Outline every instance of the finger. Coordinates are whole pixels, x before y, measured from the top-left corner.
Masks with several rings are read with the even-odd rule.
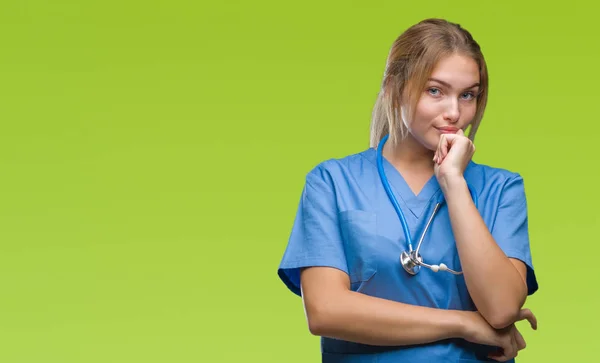
[[[439,161],[440,154],[439,151],[439,145],[438,147],[434,153],[434,157],[433,159],[434,163],[438,163]]]
[[[518,350],[522,350],[526,348],[526,342],[523,337],[521,333],[516,329],[515,330],[515,339],[517,344],[517,348]]]
[[[513,350],[513,355],[510,357],[513,358],[517,357],[519,352],[518,345],[516,340],[516,336],[513,335],[511,339],[512,346]]]
[[[441,134],[440,139],[439,138],[438,142],[436,146],[435,153],[437,154],[439,152],[442,140],[442,137],[441,136],[444,136],[442,135]]]
[[[439,139],[435,154],[435,158],[434,161],[438,164],[442,163],[441,162],[441,148],[444,141],[444,135],[441,135],[440,139]]]
[[[523,309],[519,312],[518,321],[522,320],[527,319],[529,322],[532,329],[537,330],[537,319],[533,313],[530,309]]]
[[[440,150],[442,153],[442,158],[445,158],[450,151],[450,149],[462,139],[461,135],[455,134],[443,134],[444,138],[444,142],[440,148]]]
[[[451,144],[451,141],[448,139],[446,139],[446,141],[442,148],[442,157],[445,158],[448,154],[449,149]]]
[[[516,343],[511,334],[511,335],[503,347],[503,354],[507,359],[511,359],[515,357],[517,352],[516,345]]]
[[[446,137],[446,141],[443,149],[442,150],[444,153],[444,157],[447,156],[450,151],[450,150],[456,143],[459,139],[458,135],[454,134],[447,134]]]
[[[449,142],[450,142],[448,138],[445,134],[443,134],[440,139],[440,150],[442,161],[447,155],[449,146]]]
[[[442,146],[444,142],[445,136],[446,135],[442,134],[439,139],[437,147],[437,151],[440,151]]]
[[[496,352],[488,354],[488,358],[501,362],[504,362],[510,359],[507,356],[501,352]]]

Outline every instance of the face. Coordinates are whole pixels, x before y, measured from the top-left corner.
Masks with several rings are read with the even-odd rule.
[[[407,120],[405,114],[403,117],[412,137],[431,150],[436,150],[441,133],[455,133],[460,129],[465,130],[472,121],[476,112],[477,95],[479,90],[478,84],[480,80],[478,66],[475,60],[467,56],[459,55],[452,55],[439,61],[428,80],[419,100],[412,120]]]

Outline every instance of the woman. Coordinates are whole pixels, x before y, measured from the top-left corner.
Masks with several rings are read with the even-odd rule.
[[[535,330],[538,323],[531,311],[522,308],[527,297],[537,290],[529,244],[526,200],[523,179],[518,173],[474,163],[471,159],[475,150],[473,141],[484,113],[488,92],[488,76],[485,61],[479,46],[469,33],[459,25],[439,19],[427,19],[409,28],[395,41],[389,54],[381,90],[374,108],[369,149],[343,158],[324,161],[308,173],[294,225],[278,274],[291,291],[302,296],[310,332],[321,337],[322,362],[471,362],[482,360],[511,361],[526,344],[514,323],[526,318]]]

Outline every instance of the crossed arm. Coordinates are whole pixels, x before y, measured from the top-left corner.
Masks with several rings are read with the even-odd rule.
[[[462,179],[457,178],[448,180],[445,193],[453,232],[467,288],[472,299],[477,309],[493,328],[500,329],[514,323],[527,298],[526,267],[522,261],[516,259],[508,258],[498,245],[492,236],[472,201],[466,182]]]
[[[467,288],[477,308],[478,312],[439,309],[405,304],[357,293],[350,290],[349,276],[340,270],[324,267],[310,267],[301,271],[301,289],[310,331],[315,335],[326,336],[373,345],[404,345],[423,344],[450,338],[460,338],[491,345],[496,341],[495,331],[510,326],[518,320],[528,319],[535,329],[535,317],[528,311],[524,316],[522,308],[527,296],[526,267],[523,262],[507,257],[492,236],[472,201],[466,182],[458,179],[446,184],[445,193],[453,231]]]

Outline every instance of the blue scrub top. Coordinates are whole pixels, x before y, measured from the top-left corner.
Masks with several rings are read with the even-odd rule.
[[[342,158],[324,161],[308,173],[289,240],[278,270],[279,277],[292,292],[300,296],[300,268],[314,266],[329,266],[349,274],[352,290],[368,295],[409,304],[445,309],[475,310],[463,277],[444,272],[436,273],[423,267],[417,276],[409,276],[400,265],[399,256],[407,247],[401,223],[384,189],[377,170],[376,149],[370,148],[362,152]],[[526,199],[522,177],[518,174],[502,169],[481,165],[471,161],[464,172],[465,180],[476,196],[478,210],[495,240],[508,257],[519,259],[527,265],[528,295],[534,294],[538,287],[533,268],[529,242]],[[485,356],[491,347],[478,346],[459,339],[451,339],[424,345],[392,347],[374,346],[321,337],[322,362],[358,363],[371,362],[463,362],[486,361]],[[417,195],[414,194],[395,167],[383,158],[385,173],[407,221],[415,247],[435,204],[444,195],[434,175]],[[461,269],[447,208],[443,206],[437,213],[422,244],[420,252],[425,262],[431,264],[444,263],[455,271]]]

